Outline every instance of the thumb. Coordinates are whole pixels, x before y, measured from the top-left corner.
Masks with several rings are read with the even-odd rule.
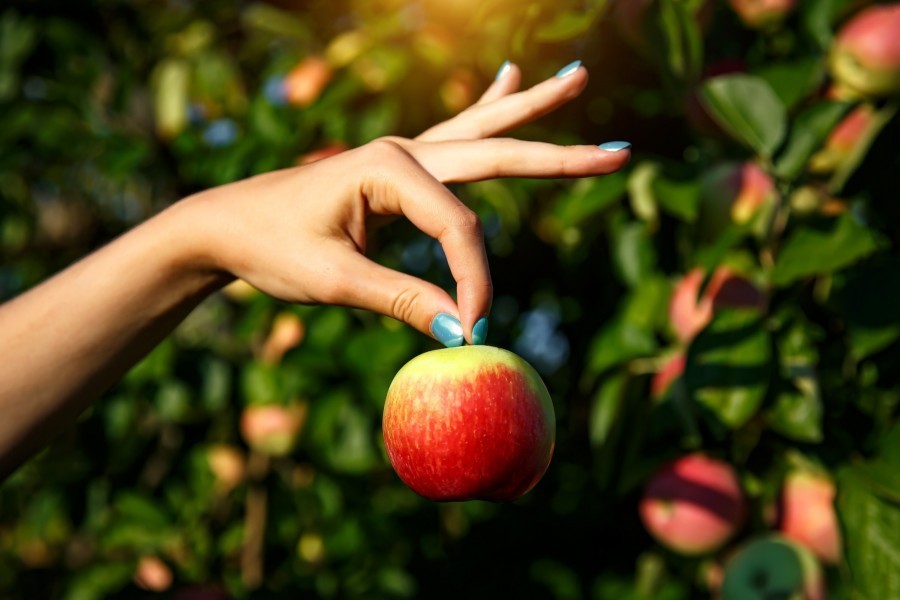
[[[461,346],[465,341],[457,304],[446,291],[427,281],[390,269],[372,261],[362,255],[352,252],[341,253],[339,270],[343,282],[339,287],[341,291],[336,303],[373,311],[407,323],[422,332],[429,335],[449,347]]]

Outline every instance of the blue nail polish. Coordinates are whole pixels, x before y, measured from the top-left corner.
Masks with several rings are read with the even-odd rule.
[[[486,317],[482,317],[474,324],[472,331],[472,339],[473,345],[481,345],[485,344],[488,330],[488,321]]]
[[[632,146],[630,143],[622,141],[615,141],[611,142],[607,142],[599,145],[598,147],[603,150],[611,152],[617,152],[621,150],[628,149]]]
[[[430,330],[433,336],[447,347],[456,347],[461,346],[464,342],[463,330],[460,321],[454,317],[446,313],[439,313],[434,318],[431,324]]]
[[[495,77],[495,81],[499,80],[505,76],[511,69],[512,63],[507,59],[501,66],[497,72]]]
[[[582,64],[581,60],[575,60],[562,68],[557,72],[556,77],[561,78],[565,77],[576,71]]]

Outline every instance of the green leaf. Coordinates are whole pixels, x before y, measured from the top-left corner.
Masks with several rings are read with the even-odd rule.
[[[881,244],[874,232],[862,225],[851,215],[845,213],[837,218],[813,223],[800,227],[788,238],[776,259],[773,277],[774,283],[779,286],[785,286],[801,278],[830,273],[837,271],[855,262],[876,251]]]
[[[279,404],[287,399],[282,398],[281,387],[277,370],[274,366],[257,362],[253,362],[244,366],[241,373],[241,390],[247,405]]]
[[[822,441],[822,404],[818,394],[806,393],[793,389],[782,392],[778,395],[773,406],[766,412],[767,420],[771,428],[784,436],[797,441],[809,443],[816,443]]]
[[[814,105],[800,114],[793,125],[784,148],[779,154],[775,166],[775,172],[780,176],[787,179],[793,179],[800,175],[807,166],[808,160],[820,147],[833,129],[845,115],[851,105],[844,103],[825,102]]]
[[[630,174],[628,181],[628,192],[633,212],[642,220],[651,223],[658,221],[655,195],[653,191],[653,184],[660,171],[659,163],[644,161],[637,165]]]
[[[611,367],[635,358],[643,357],[652,355],[657,350],[657,342],[652,332],[628,322],[620,318],[607,325],[595,338],[591,344],[589,355],[589,369],[595,373],[600,373]]]
[[[624,393],[627,381],[627,375],[620,373],[603,382],[594,399],[592,405],[590,421],[590,441],[593,446],[601,446],[606,442],[619,419],[625,397]]]
[[[833,309],[841,315],[847,328],[853,357],[859,361],[885,348],[900,337],[900,306],[895,299],[900,296],[900,261],[894,258],[874,257],[868,261],[835,277],[830,302]]]
[[[714,317],[710,325],[695,338],[688,351],[685,373],[685,381],[689,394],[700,407],[706,410],[714,425],[724,425],[733,429],[740,427],[756,414],[764,399],[768,386],[771,356],[769,335],[764,328],[760,313],[754,310],[720,310]]]
[[[856,598],[900,598],[900,538],[897,534],[900,529],[900,505],[878,496],[867,483],[865,477],[853,466],[842,471],[838,477],[837,511],[842,524],[846,561],[852,576],[849,582]]]
[[[709,79],[702,86],[700,96],[705,107],[720,126],[737,140],[765,157],[770,157],[782,141],[786,131],[787,114],[785,107],[770,86],[761,78],[743,74],[732,74]]]
[[[857,4],[856,0],[816,0],[818,1],[805,3],[801,12],[801,16],[803,28],[810,37],[814,39],[823,50],[830,48],[834,35],[834,24],[841,12],[847,11]]]
[[[536,31],[536,38],[542,42],[557,42],[569,40],[579,37],[591,29],[601,12],[600,6],[589,10],[564,11],[558,14],[550,22],[540,26]]]
[[[698,211],[701,184],[699,179],[676,180],[660,175],[654,179],[652,185],[657,204],[667,213],[688,223],[692,223],[696,220]]]
[[[621,171],[607,176],[580,180],[573,185],[571,191],[563,196],[553,206],[552,214],[562,228],[579,225],[584,221],[600,212],[620,199],[625,193],[628,181],[626,173]]]
[[[657,258],[651,235],[646,225],[630,221],[614,229],[611,238],[613,261],[620,278],[630,287],[635,287],[652,276],[657,269]]]
[[[789,109],[793,107],[809,94],[818,88],[824,76],[824,69],[821,60],[817,57],[808,57],[789,62],[775,62],[753,72],[753,74],[766,81],[784,105]]]

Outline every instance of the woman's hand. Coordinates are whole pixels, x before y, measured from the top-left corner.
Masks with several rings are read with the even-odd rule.
[[[386,138],[307,166],[271,173],[204,192],[176,204],[28,292],[0,307],[0,346],[5,369],[0,384],[0,477],[9,473],[72,421],[82,410],[165,337],[202,299],[237,276],[264,291],[286,301],[339,304],[369,309],[400,319],[450,345],[483,341],[492,292],[480,225],[476,216],[441,184],[507,176],[534,177],[588,176],[612,172],[628,161],[627,145],[560,147],[547,144],[490,138],[548,112],[577,95],[587,82],[587,72],[572,64],[559,76],[518,94],[519,70],[510,65],[476,105],[414,139]],[[443,245],[457,286],[457,302],[436,285],[388,269],[365,258],[367,216],[404,216]]]
[[[502,177],[579,177],[605,174],[620,169],[629,159],[629,151],[609,151],[593,146],[560,146],[492,137],[543,115],[576,96],[587,83],[587,72],[576,65],[565,77],[555,77],[519,94],[519,69],[511,64],[476,104],[455,117],[432,128],[414,140],[392,137],[379,139],[364,146],[306,166],[271,173],[201,193],[174,208],[196,227],[195,249],[202,265],[242,278],[268,294],[290,302],[336,304],[372,310],[406,322],[450,346],[484,342],[485,325],[474,326],[489,313],[493,292],[479,219],[442,184]],[[391,270],[365,258],[367,216],[405,216],[418,228],[441,243],[457,286],[457,302],[439,287],[409,275]]]

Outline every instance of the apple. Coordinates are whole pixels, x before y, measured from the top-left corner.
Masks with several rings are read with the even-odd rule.
[[[133,578],[134,583],[142,589],[155,592],[162,592],[167,590],[171,587],[173,580],[173,575],[171,570],[166,563],[156,556],[148,555],[140,558],[137,565]]]
[[[439,91],[439,95],[446,111],[451,114],[459,113],[473,104],[476,99],[476,91],[478,83],[474,74],[471,70],[464,68],[457,68],[452,71],[441,85]]]
[[[781,23],[795,8],[796,0],[728,0],[731,7],[748,27],[756,29],[769,29]]]
[[[290,104],[300,107],[307,107],[313,104],[319,97],[332,78],[333,74],[332,68],[326,60],[316,55],[303,60],[287,73],[282,84],[285,97]]]
[[[245,408],[241,416],[240,427],[243,438],[251,448],[263,454],[274,456],[285,456],[293,450],[297,442],[306,418],[306,403],[294,403],[286,406],[273,404],[265,405],[252,405]]]
[[[900,93],[900,2],[869,7],[857,14],[841,28],[831,49],[829,60],[830,70],[843,97],[882,97]]]
[[[290,350],[300,345],[305,333],[305,325],[299,316],[290,312],[282,312],[275,317],[269,334],[264,344],[261,354],[261,358],[265,363],[276,364],[280,363],[284,355]]]
[[[823,149],[816,153],[810,160],[810,170],[815,173],[826,174],[832,172],[846,160],[871,125],[874,117],[874,110],[868,105],[860,105],[848,114],[832,131],[827,138]]]
[[[752,220],[760,211],[774,207],[776,196],[773,180],[760,166],[753,162],[721,164],[703,175],[701,182],[698,224],[701,235],[706,239],[715,239],[732,223],[745,224]]]
[[[693,453],[682,457],[666,465],[654,474],[647,483],[639,507],[639,514],[646,529],[659,543],[677,553],[690,556],[710,553],[720,548],[736,533],[743,523],[746,510],[744,497],[735,470],[728,464],[699,453]]]
[[[683,375],[686,364],[686,357],[684,353],[679,353],[667,361],[654,376],[651,381],[651,395],[654,399],[663,397],[675,381],[676,381]]]
[[[213,444],[208,448],[206,453],[207,463],[215,478],[215,483],[218,490],[224,493],[228,492],[238,485],[244,480],[246,468],[244,454],[233,446],[226,444]]]
[[[766,600],[772,598],[780,598],[802,600],[825,600],[825,587],[821,569],[812,554],[803,547],[779,536],[769,536],[753,540],[742,547],[731,559],[726,566],[721,597],[728,600]]]
[[[516,500],[534,487],[549,466],[555,444],[555,415],[549,393],[536,371],[516,354],[495,347],[476,345],[430,351],[412,359],[395,376],[388,391],[383,417],[384,442],[390,462],[402,481],[421,496],[435,501],[486,500],[502,502]]]
[[[751,282],[723,266],[715,270],[702,296],[698,296],[704,277],[704,272],[698,268],[691,271],[676,285],[670,301],[669,314],[671,325],[679,340],[689,342],[710,322],[716,309],[723,308],[749,308],[762,310],[764,303],[764,296]]]
[[[823,562],[836,565],[840,560],[841,548],[841,537],[834,506],[835,484],[827,475],[797,470],[791,473],[786,477],[781,494],[780,529],[784,536],[803,545],[811,551]]]

